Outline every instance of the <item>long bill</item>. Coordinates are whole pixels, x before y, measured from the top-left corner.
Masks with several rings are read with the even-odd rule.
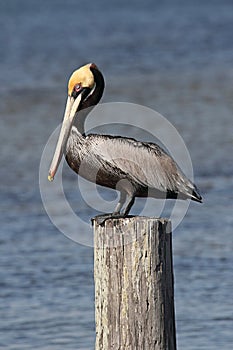
[[[74,118],[82,97],[82,94],[79,94],[75,100],[72,96],[68,96],[63,120],[58,140],[52,161],[50,166],[48,178],[49,181],[52,181],[54,178],[60,163],[63,155],[66,149],[66,146],[72,125],[73,125]]]

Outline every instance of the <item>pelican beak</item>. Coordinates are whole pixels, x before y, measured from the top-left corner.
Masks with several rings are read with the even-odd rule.
[[[81,93],[75,98],[71,96],[68,96],[65,111],[63,120],[58,140],[53,158],[50,166],[48,178],[49,181],[52,181],[54,178],[60,163],[62,157],[65,152],[66,148],[67,141],[73,124],[76,113],[82,100],[82,93]]]

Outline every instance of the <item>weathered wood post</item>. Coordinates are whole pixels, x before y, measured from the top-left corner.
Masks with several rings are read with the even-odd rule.
[[[96,335],[96,350],[176,350],[175,316],[174,309],[174,293],[171,225],[170,220],[144,217],[131,217],[129,218],[107,220],[102,227],[94,220],[94,239],[95,243],[94,254],[95,298]]]

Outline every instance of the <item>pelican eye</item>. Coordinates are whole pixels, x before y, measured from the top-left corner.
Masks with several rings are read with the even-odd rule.
[[[82,90],[82,85],[80,84],[76,84],[74,87],[74,91],[79,92],[80,92],[81,88]]]
[[[80,84],[82,83],[77,83],[79,84],[74,85],[72,93],[72,96],[75,100],[79,94],[80,94],[83,89],[82,85]]]

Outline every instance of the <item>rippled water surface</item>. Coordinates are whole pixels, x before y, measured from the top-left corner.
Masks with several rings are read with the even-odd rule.
[[[1,49],[0,62],[1,81],[0,92],[1,127],[0,131],[1,149],[0,188],[1,209],[0,262],[0,349],[52,349],[94,349],[95,332],[94,315],[93,248],[75,243],[66,237],[52,225],[42,205],[39,187],[39,165],[42,152],[49,136],[61,121],[66,95],[66,84],[68,76],[73,69],[87,62],[94,61],[104,73],[106,80],[105,102],[125,101],[139,104],[155,109],[166,117],[176,128],[184,140],[192,158],[195,180],[204,197],[204,205],[192,203],[183,221],[173,233],[176,313],[178,348],[189,350],[232,350],[233,308],[232,296],[233,267],[233,161],[232,156],[233,136],[233,68],[233,5],[231,1],[167,1],[158,3],[153,1],[108,2],[104,0],[93,3],[87,2],[50,0],[46,2],[9,0],[0,4],[0,45]],[[75,189],[77,185],[76,177],[66,165],[63,171],[65,191],[72,207],[81,211],[85,221],[96,214],[96,210],[88,207]],[[108,200],[116,199],[114,193],[100,191],[102,197]],[[85,232],[76,227],[78,234],[91,236],[91,231]],[[90,190],[87,195],[95,202],[94,196]],[[140,209],[140,203],[136,202],[135,213]],[[65,213],[61,213],[61,220],[66,221]],[[54,207],[58,207],[60,203],[55,201]]]

